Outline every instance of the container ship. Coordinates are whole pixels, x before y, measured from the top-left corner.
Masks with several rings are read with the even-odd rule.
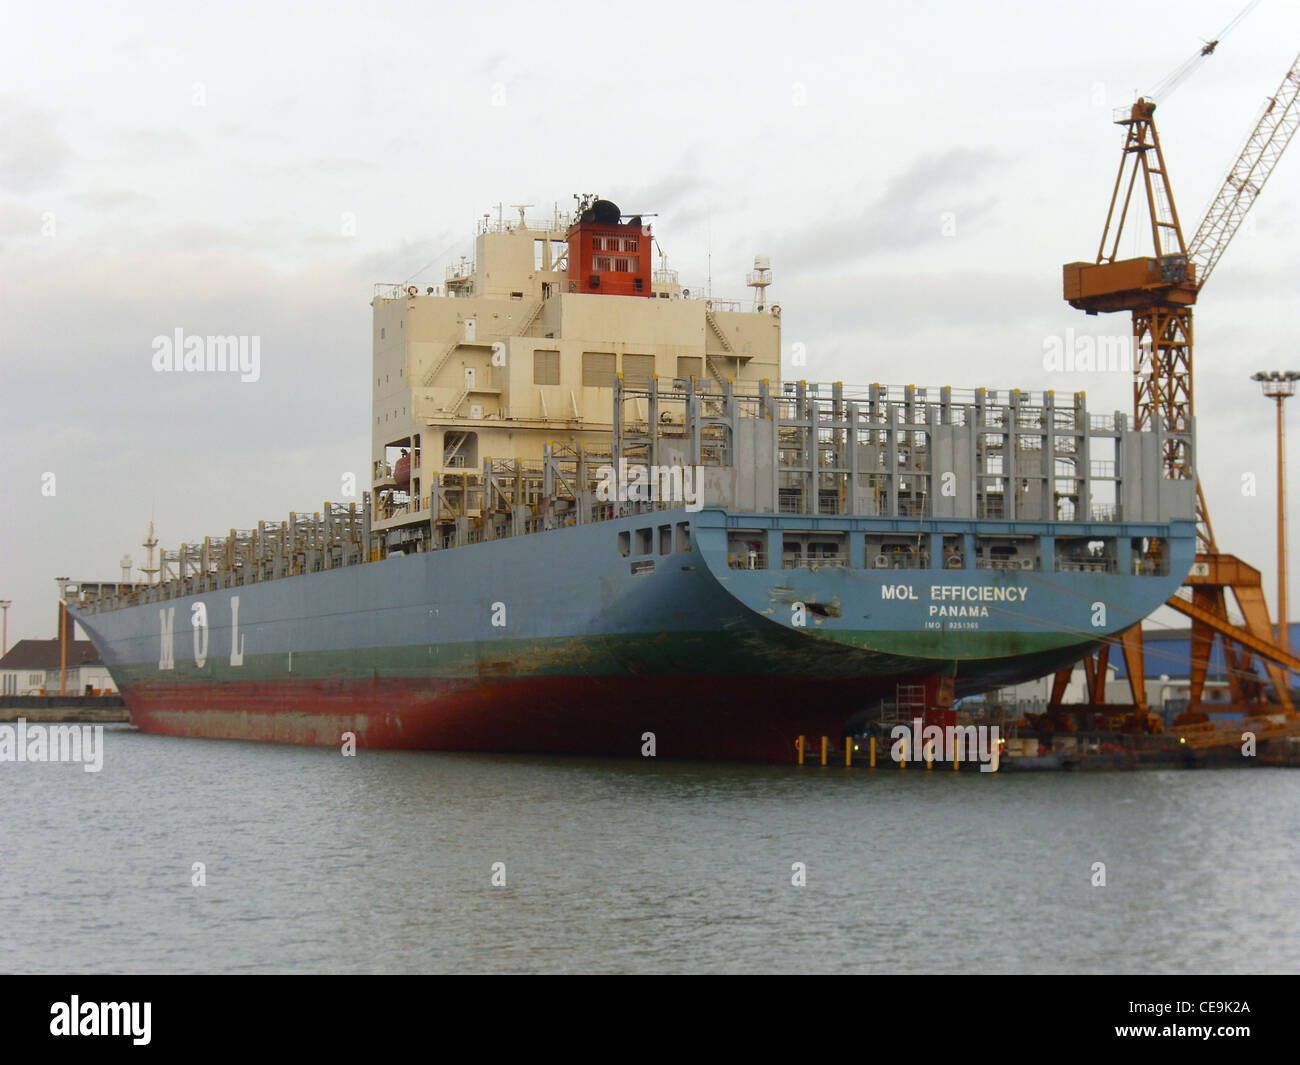
[[[1195,480],[1167,476],[1161,460],[1168,448],[1192,449],[1194,425],[1134,427],[1124,414],[1091,414],[1083,394],[781,381],[781,307],[770,302],[771,263],[756,257],[744,302],[691,293],[654,253],[652,226],[606,200],[583,196],[572,215],[480,221],[473,260],[461,260],[438,286],[377,285],[373,298],[372,466],[360,498],[167,550],[147,581],[67,585],[63,602],[102,654],[140,730],[171,735],[365,747],[788,760],[798,735],[845,735],[909,691],[929,723],[953,723],[955,699],[1050,673],[1129,631],[1177,590],[1193,563]]]

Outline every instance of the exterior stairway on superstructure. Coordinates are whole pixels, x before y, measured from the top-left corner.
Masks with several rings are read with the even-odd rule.
[[[720,343],[725,351],[732,352],[733,348],[725,335],[718,325],[712,313],[706,311],[706,321],[709,327]],[[718,369],[712,356],[708,352],[706,343],[705,364],[709,372],[719,386],[725,387],[726,378]]]
[[[440,356],[423,380],[423,387],[432,387],[439,374],[455,352],[465,342],[458,338],[450,344]],[[539,300],[513,335],[520,336],[526,334],[540,316],[544,308],[545,300]],[[460,401],[450,408],[454,412]]]
[[[461,339],[453,340],[445,350],[424,379],[423,383],[424,387],[430,387],[447,362],[462,343]]]
[[[545,304],[545,300],[539,300],[528,316],[516,330],[513,335],[520,336],[526,335],[533,325],[540,316],[544,308]]]

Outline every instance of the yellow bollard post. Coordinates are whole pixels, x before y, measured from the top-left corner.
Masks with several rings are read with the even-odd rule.
[[[952,754],[953,760],[953,771],[955,772],[959,771],[959,764],[958,743],[954,741]]]
[[[824,767],[828,765],[828,737],[824,735],[821,738],[821,765]]]
[[[931,771],[933,768],[933,740],[927,741],[924,752],[926,767],[927,771]]]
[[[804,763],[804,757],[805,737],[801,734],[797,739],[796,743],[797,759],[797,764],[801,767]]]
[[[845,747],[845,767],[851,767],[854,748],[853,738],[849,736],[844,737]]]
[[[869,744],[869,767],[874,769],[876,766],[876,739],[874,735],[870,737]]]

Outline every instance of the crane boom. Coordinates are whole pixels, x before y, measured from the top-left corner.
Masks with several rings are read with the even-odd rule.
[[[1300,55],[1298,55],[1275,94],[1269,101],[1234,165],[1188,246],[1188,256],[1195,264],[1198,288],[1204,285],[1264,186],[1300,123]]]

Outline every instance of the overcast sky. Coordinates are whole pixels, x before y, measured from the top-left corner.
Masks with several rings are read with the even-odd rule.
[[[219,4],[61,4],[58,11],[4,0],[0,40],[0,470],[6,495],[0,526],[0,598],[11,599],[9,639],[54,635],[55,577],[116,578],[123,553],[143,563],[141,541],[151,516],[168,547],[339,499],[341,474],[369,466],[370,302],[374,282],[441,282],[446,264],[471,250],[474,219],[500,202],[569,206],[573,192],[598,192],[632,211],[657,212],[657,238],[689,288],[711,281],[716,296],[747,297],[743,279],[756,253],[771,256],[786,346],[805,345],[808,380],[1087,390],[1094,411],[1131,409],[1131,380],[1123,374],[1059,374],[1044,369],[1044,344],[1066,332],[1127,333],[1125,316],[1087,318],[1061,301],[1060,264],[1094,258],[1123,138],[1111,111],[1151,88],[1234,18],[1246,0],[1058,3],[667,4]],[[1195,314],[1201,469],[1220,546],[1259,566],[1275,588],[1273,411],[1248,376],[1258,368],[1300,368],[1300,148],[1291,149],[1210,283]],[[1168,164],[1189,238],[1259,112],[1300,49],[1300,4],[1265,0],[1157,113]],[[152,371],[153,337],[175,332],[260,336],[262,377],[255,383]],[[1265,486],[1253,500],[1239,491],[1245,471]]]

